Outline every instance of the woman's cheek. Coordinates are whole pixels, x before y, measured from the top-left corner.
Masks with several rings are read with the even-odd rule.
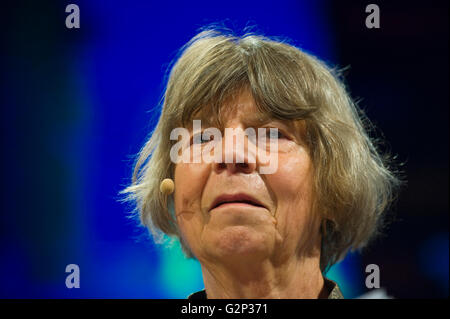
[[[194,231],[193,228],[199,228],[204,220],[201,209],[201,198],[208,175],[207,171],[204,165],[198,164],[181,163],[176,165],[175,172],[175,210],[179,225],[188,231]]]
[[[183,195],[184,199],[193,200],[199,200],[208,175],[207,170],[204,164],[199,164],[181,163],[176,165],[175,172],[175,193],[178,189],[178,193]]]
[[[278,171],[274,174],[267,177],[267,181],[274,193],[277,200],[277,218],[283,218],[280,213],[285,214],[288,212],[281,212],[286,210],[290,211],[293,205],[303,205],[308,203],[303,203],[305,200],[308,201],[310,196],[310,187],[312,182],[310,169],[311,167],[309,158],[304,154],[297,152],[294,154],[290,153],[286,154],[280,154],[279,158],[280,162]]]
[[[284,194],[287,195],[291,193],[297,193],[300,182],[304,178],[305,174],[308,169],[308,164],[298,156],[295,157],[290,154],[280,154],[279,159],[279,166],[277,172],[268,177],[273,185],[274,192],[279,192],[280,196]]]

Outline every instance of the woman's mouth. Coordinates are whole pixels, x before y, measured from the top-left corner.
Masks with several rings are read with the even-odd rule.
[[[242,193],[235,194],[224,194],[217,197],[213,202],[210,208],[210,210],[218,208],[235,206],[238,207],[253,207],[266,208],[261,202],[250,195]]]

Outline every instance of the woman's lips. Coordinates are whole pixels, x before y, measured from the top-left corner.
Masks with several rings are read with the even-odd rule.
[[[227,207],[244,207],[251,208],[265,208],[261,206],[257,206],[249,203],[241,202],[227,202],[222,204],[221,204],[213,208],[214,209],[222,208]]]
[[[215,199],[209,209],[212,210],[216,208],[228,206],[247,207],[266,208],[261,202],[252,196],[244,193],[238,193],[234,194],[223,194],[219,196]]]

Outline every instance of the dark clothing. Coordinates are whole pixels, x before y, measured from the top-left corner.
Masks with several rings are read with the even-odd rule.
[[[324,278],[325,284],[325,286],[329,293],[328,298],[329,299],[344,299],[344,297],[337,284],[334,282],[326,278]],[[190,294],[187,299],[207,299],[206,290],[202,290],[197,292]]]

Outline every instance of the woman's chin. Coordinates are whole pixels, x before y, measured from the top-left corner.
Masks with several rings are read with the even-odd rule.
[[[214,254],[217,257],[235,259],[232,257],[245,258],[243,259],[251,258],[255,259],[262,258],[266,258],[274,248],[273,240],[270,239],[270,236],[260,228],[247,225],[231,225],[225,227],[220,230],[210,234],[208,241],[210,243],[209,247],[210,253]]]

